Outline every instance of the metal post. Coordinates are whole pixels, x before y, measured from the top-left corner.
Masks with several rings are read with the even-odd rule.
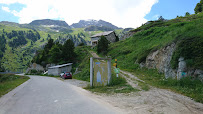
[[[91,56],[90,61],[90,86],[93,87],[93,58]]]
[[[110,84],[111,80],[111,59],[109,59],[108,62],[108,84]]]

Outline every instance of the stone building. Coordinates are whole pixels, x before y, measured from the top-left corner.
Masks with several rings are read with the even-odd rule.
[[[95,35],[91,36],[91,46],[95,46],[98,44],[98,40],[102,37],[100,36],[105,36],[107,39],[108,40],[111,42],[115,42],[116,40],[116,35],[114,31],[107,31],[109,32],[105,32],[99,33]]]
[[[61,74],[59,73],[66,72],[71,72],[72,67],[72,63],[68,63],[68,64],[59,65],[50,67],[48,67],[48,75],[53,75],[58,76]]]

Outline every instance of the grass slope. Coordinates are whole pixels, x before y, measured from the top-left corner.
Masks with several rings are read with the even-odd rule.
[[[131,37],[123,41],[116,43],[110,45],[109,51],[108,55],[112,57],[113,58],[117,58],[119,67],[123,68],[124,69],[134,69],[139,67],[134,63],[140,63],[145,61],[147,56],[151,51],[159,49],[173,42],[177,43],[179,47],[185,46],[182,48],[186,48],[188,46],[193,49],[189,50],[185,50],[189,52],[187,54],[186,52],[180,53],[180,51],[176,52],[177,53],[174,58],[172,62],[173,67],[176,68],[177,66],[177,57],[182,56],[193,61],[194,65],[191,65],[191,67],[200,68],[202,69],[203,65],[202,61],[203,61],[202,47],[203,43],[203,13],[200,13],[202,14],[187,16],[189,17],[181,17],[171,20],[165,22],[159,21],[149,23],[151,24],[144,25],[137,29],[133,30],[133,31],[137,32]],[[195,50],[198,53],[194,55],[191,54],[189,58],[189,53],[193,53],[191,52]],[[191,44],[189,41],[195,42],[190,46]],[[188,40],[187,43],[183,41]],[[195,59],[198,58],[198,60]],[[180,49],[183,50],[185,49]]]
[[[171,79],[165,79],[164,75],[159,73],[157,70],[147,69],[140,69],[138,63],[145,62],[147,55],[151,52],[166,46],[174,42],[177,44],[176,50],[173,54],[173,58],[171,62],[173,68],[177,68],[178,62],[178,57],[183,56],[186,60],[188,67],[193,68],[203,69],[203,27],[202,29],[203,23],[203,13],[199,13],[201,14],[192,15],[185,17],[181,17],[167,21],[160,21],[150,22],[149,24],[141,26],[141,27],[132,31],[137,32],[131,37],[125,40],[114,43],[110,45],[109,51],[107,55],[111,56],[114,60],[114,58],[118,59],[118,68],[124,69],[133,73],[141,79],[153,86],[161,88],[166,88],[182,94],[188,96],[192,98],[196,101],[203,103],[203,83],[199,81],[194,79],[190,79],[190,77],[179,80],[179,81]]]

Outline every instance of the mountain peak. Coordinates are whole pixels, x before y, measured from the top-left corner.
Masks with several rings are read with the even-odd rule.
[[[39,25],[37,26],[41,25],[52,26],[57,26],[70,28],[70,27],[65,21],[59,20],[43,19],[41,20],[35,20],[28,24],[33,25]]]
[[[91,26],[92,26],[105,27],[103,26],[113,29],[120,29],[118,27],[110,23],[103,20],[98,20],[100,21],[92,19],[87,19],[89,20],[81,20],[77,23],[74,23],[70,26],[73,28],[85,28]]]

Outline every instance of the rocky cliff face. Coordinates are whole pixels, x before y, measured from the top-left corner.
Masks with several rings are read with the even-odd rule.
[[[150,68],[155,69],[155,68],[159,70],[159,72],[164,73],[166,78],[173,77],[175,77],[176,73],[175,74],[175,70],[172,69],[170,64],[171,58],[172,60],[172,55],[175,49],[175,45],[176,47],[175,43],[172,43],[172,44],[165,47],[159,50],[153,52],[148,55],[146,59],[146,64],[144,65],[148,68]]]
[[[178,69],[172,69],[170,62],[172,58],[173,52],[174,52],[176,48],[176,44],[174,43],[171,44],[163,48],[150,53],[147,57],[145,63],[141,63],[140,67],[141,66],[144,66],[151,69],[158,69],[158,71],[165,74],[165,78],[169,78],[170,77],[176,79],[180,79],[187,76],[193,76],[200,79],[201,80],[203,80],[203,71],[198,69],[193,69],[187,68],[187,66],[186,62],[185,62],[183,57],[180,57],[179,60]]]

